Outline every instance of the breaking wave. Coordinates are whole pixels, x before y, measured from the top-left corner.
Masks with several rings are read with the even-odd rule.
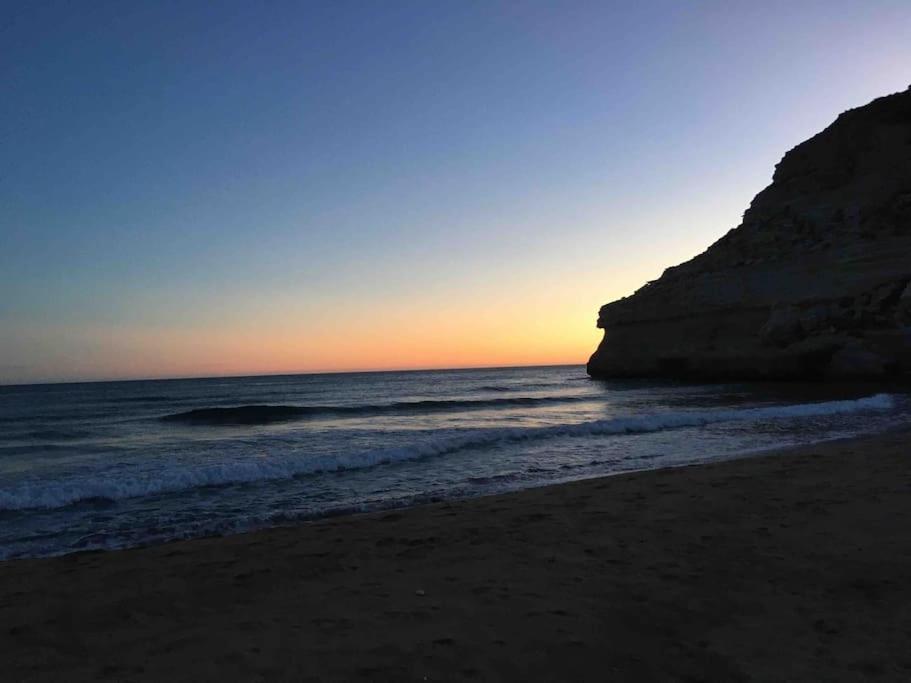
[[[572,396],[551,396],[547,397],[524,397],[464,400],[424,400],[377,404],[368,404],[345,406],[246,405],[231,407],[216,407],[202,408],[166,415],[159,419],[167,421],[206,425],[257,425],[297,420],[318,416],[349,415],[370,415],[394,413],[433,412],[508,407],[521,407],[585,401],[591,401],[592,397]]]
[[[329,455],[302,457],[253,457],[240,461],[194,465],[172,466],[161,471],[134,473],[116,470],[94,472],[90,478],[72,477],[50,482],[25,482],[0,490],[0,510],[21,510],[39,508],[58,508],[89,500],[115,500],[178,492],[202,487],[219,486],[283,479],[318,473],[358,469],[449,454],[466,449],[545,438],[643,433],[688,427],[698,427],[721,422],[811,417],[868,411],[888,411],[895,407],[894,398],[886,393],[859,399],[790,405],[707,411],[680,411],[622,417],[578,423],[537,427],[481,429],[431,438],[424,442],[402,447]]]

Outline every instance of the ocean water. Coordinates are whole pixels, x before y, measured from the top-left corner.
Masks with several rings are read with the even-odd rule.
[[[231,533],[332,515],[492,493],[633,470],[668,467],[882,430],[909,419],[911,403],[905,394],[865,386],[730,384],[699,385],[640,381],[592,381],[580,366],[309,375],[17,386],[0,387],[0,559],[51,555],[90,549],[110,549],[204,535]]]

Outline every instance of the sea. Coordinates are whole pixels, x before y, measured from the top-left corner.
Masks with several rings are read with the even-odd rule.
[[[593,477],[741,457],[770,450],[886,430],[910,420],[911,400],[904,392],[865,385],[709,384],[645,381],[599,381],[588,378],[583,365],[459,370],[326,374],[0,386],[0,559],[48,556],[80,551],[113,549],[293,524],[319,518],[504,492]]]

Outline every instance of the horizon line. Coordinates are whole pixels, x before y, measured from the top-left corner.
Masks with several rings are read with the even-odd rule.
[[[540,363],[509,365],[490,365],[446,367],[393,368],[379,369],[322,370],[308,371],[271,372],[250,374],[198,375],[159,377],[138,377],[118,379],[48,380],[29,382],[0,383],[0,388],[58,385],[93,384],[112,383],[201,380],[214,379],[240,379],[262,377],[282,377],[312,375],[316,376],[325,375],[372,374],[414,372],[438,372],[527,368],[539,368],[585,366],[584,362],[577,363]]]

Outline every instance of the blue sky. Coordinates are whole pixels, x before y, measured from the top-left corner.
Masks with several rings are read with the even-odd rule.
[[[807,2],[752,3],[196,2],[6,3],[0,28],[0,124],[4,162],[0,185],[0,382],[540,362],[583,362],[599,337],[594,325],[598,305],[628,293],[669,265],[696,254],[735,224],[784,151],[826,126],[842,111],[911,83],[911,4],[904,2]]]

